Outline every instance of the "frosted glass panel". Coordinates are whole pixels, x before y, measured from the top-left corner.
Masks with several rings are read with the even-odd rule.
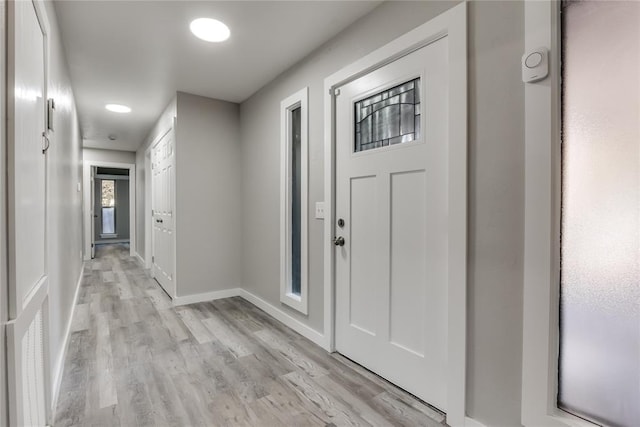
[[[561,305],[561,338],[559,368],[559,407],[582,417],[611,426],[640,426],[640,2],[568,2],[563,11],[563,73],[563,178]]]
[[[102,234],[115,234],[115,207],[102,207]]]
[[[413,141],[420,138],[420,77],[370,96],[355,103],[354,107],[355,135],[354,151],[358,152],[391,145]]]

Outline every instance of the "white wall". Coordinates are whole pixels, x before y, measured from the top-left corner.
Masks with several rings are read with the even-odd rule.
[[[134,152],[114,150],[109,150],[89,148],[83,148],[82,153],[84,163],[91,161],[107,162],[132,164],[136,163],[136,153]]]
[[[240,113],[242,182],[242,286],[248,290],[318,331],[323,329],[323,223],[313,218],[315,202],[323,199],[323,81],[325,77],[451,7],[458,2],[386,2],[242,103]],[[522,275],[524,179],[524,89],[520,79],[520,59],[524,45],[524,8],[521,2],[484,1],[470,3],[469,8],[469,181],[469,328],[467,413],[472,417],[491,426],[515,426],[520,424],[520,396],[522,329]],[[309,316],[303,316],[279,302],[279,102],[304,86],[309,87]]]
[[[82,193],[77,186],[82,180],[82,162],[81,139],[74,98],[71,86],[65,54],[60,41],[60,34],[52,2],[44,2],[50,27],[49,42],[49,75],[48,96],[56,100],[55,131],[50,134],[51,144],[47,154],[48,184],[48,203],[47,207],[48,235],[49,297],[51,369],[53,377],[52,386],[56,385],[56,378],[61,372],[66,330],[71,315],[75,292],[82,266]]]

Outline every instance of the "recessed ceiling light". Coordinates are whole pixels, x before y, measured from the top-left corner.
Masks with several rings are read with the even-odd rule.
[[[117,136],[113,134],[109,134],[108,137],[109,140],[114,141],[117,139]]]
[[[118,113],[129,113],[131,112],[131,108],[127,106],[123,105],[115,104],[108,104],[104,106],[107,110]]]
[[[190,27],[191,32],[197,37],[208,42],[221,42],[228,39],[230,35],[230,30],[225,24],[217,20],[209,18],[198,18],[191,22]]]

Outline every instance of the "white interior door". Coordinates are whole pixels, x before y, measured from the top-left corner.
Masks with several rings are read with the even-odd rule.
[[[152,274],[168,294],[172,297],[176,297],[175,290],[174,269],[175,264],[174,249],[174,213],[173,215],[175,181],[174,176],[174,131],[169,131],[152,147],[151,156],[152,190]]]
[[[7,326],[9,393],[9,412],[11,425],[43,426],[47,423],[49,404],[49,389],[47,343],[48,329],[48,276],[46,246],[46,206],[47,184],[46,180],[45,107],[46,92],[45,77],[45,34],[33,3],[29,1],[8,2],[9,33],[14,36],[10,45],[8,84],[8,167],[9,205],[8,209],[9,231],[9,302],[10,320]]]
[[[447,356],[448,150],[448,74],[447,39],[443,38],[342,86],[336,100],[336,236],[345,240],[336,240],[336,350],[442,410],[446,410],[447,381]]]

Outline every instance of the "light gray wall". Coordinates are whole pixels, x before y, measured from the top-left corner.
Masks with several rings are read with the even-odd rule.
[[[119,163],[134,164],[136,161],[136,153],[134,152],[114,150],[110,150],[87,148],[83,148],[82,153],[84,161],[97,161]]]
[[[52,375],[56,375],[56,370],[64,350],[63,343],[66,327],[71,315],[73,300],[82,266],[82,193],[77,186],[82,180],[82,162],[81,139],[74,98],[70,81],[65,54],[60,41],[60,35],[52,2],[44,2],[50,27],[49,40],[49,56],[48,97],[56,100],[55,129],[49,136],[51,143],[47,154],[48,194],[49,202],[47,206],[48,234],[49,298],[51,369]]]
[[[135,154],[136,176],[136,252],[144,259],[146,259],[146,242],[148,238],[145,226],[145,217],[151,211],[146,204],[151,202],[145,200],[146,196],[146,175],[145,154],[151,144],[170,129],[173,125],[174,120],[176,116],[176,98],[173,98],[169,103]]]
[[[177,295],[182,296],[238,287],[241,283],[240,272],[242,231],[241,224],[240,191],[239,108],[236,104],[179,92],[177,96],[176,162],[176,211]]]
[[[137,194],[138,207],[137,218],[138,253],[144,257],[145,226],[144,217],[146,211],[145,188],[145,150],[172,126],[174,116],[176,120],[176,193],[176,280],[178,297],[239,287],[241,283],[240,275],[242,233],[241,222],[239,123],[239,105],[194,95],[178,92],[176,98],[168,106],[136,154],[136,162],[138,175]]]
[[[242,226],[242,286],[320,332],[323,327],[323,222],[313,218],[315,202],[323,200],[323,124],[323,80],[332,73],[453,6],[458,2],[386,2],[286,72],[241,104]],[[521,2],[481,1],[469,5],[469,260],[468,415],[491,426],[515,426],[520,424],[520,394],[522,331],[522,278],[524,178],[524,89],[520,79],[520,59],[524,45],[524,8]],[[280,101],[305,86],[309,87],[309,316],[305,317],[279,302],[279,251]]]

